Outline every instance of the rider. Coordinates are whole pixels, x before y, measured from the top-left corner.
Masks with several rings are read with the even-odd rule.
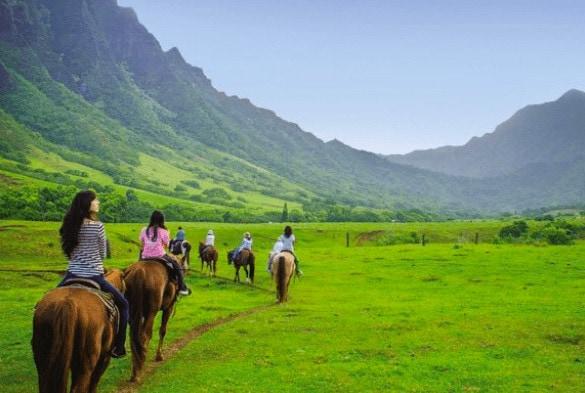
[[[185,232],[181,226],[180,225],[174,239],[171,240],[169,244],[169,248],[171,251],[175,251],[174,253],[178,253],[178,249],[176,252],[175,250],[175,244],[178,243],[181,249],[181,253],[184,253],[183,248],[183,243],[185,240]]]
[[[282,251],[283,247],[283,243],[279,236],[273,247],[269,255],[267,266],[267,272],[271,272],[272,261],[275,255],[276,255]]]
[[[278,239],[283,242],[282,251],[287,251],[291,253],[294,257],[295,265],[296,265],[295,269],[297,276],[302,276],[303,273],[299,266],[300,262],[298,258],[294,252],[294,246],[296,239],[290,226],[286,226],[283,234]]]
[[[209,247],[213,247],[214,246],[215,238],[214,231],[211,229],[209,229],[207,233],[206,239],[205,241],[204,246],[201,250],[200,255],[202,258],[204,254]]]
[[[207,235],[205,242],[205,246],[214,246],[215,238],[214,231],[211,229],[209,229]]]
[[[165,249],[168,248],[169,238],[169,234],[164,223],[165,219],[163,213],[159,211],[154,211],[151,216],[149,226],[142,228],[139,238],[142,245],[141,254],[141,258],[147,259],[154,258],[159,258],[171,263],[176,274],[177,281],[179,286],[179,294],[184,295],[189,295],[192,291],[185,285],[182,268],[175,259],[166,254]]]
[[[252,250],[252,238],[250,232],[245,232],[244,235],[242,242],[238,248],[237,248],[233,254],[232,258],[232,262],[235,262],[239,255],[242,250],[246,249],[250,251]]]
[[[74,278],[83,278],[92,280],[99,284],[101,290],[113,295],[114,301],[120,312],[119,328],[111,354],[112,358],[120,358],[126,355],[125,347],[126,329],[129,315],[128,311],[129,307],[124,295],[120,292],[105,279],[103,261],[106,255],[106,236],[104,226],[97,218],[100,203],[94,191],[81,191],[76,194],[59,230],[62,249],[69,261],[66,275],[58,286],[62,286],[68,280]]]

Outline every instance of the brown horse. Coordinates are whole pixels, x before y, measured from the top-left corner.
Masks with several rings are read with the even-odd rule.
[[[216,248],[212,246],[206,246],[203,242],[199,242],[199,253],[201,261],[201,272],[203,272],[204,266],[204,262],[208,269],[208,271],[211,276],[215,276],[216,274],[217,267],[218,253]]]
[[[104,303],[96,294],[89,290],[77,287],[60,287],[50,291],[37,303],[33,321],[32,347],[38,375],[39,393],[66,393],[71,369],[71,393],[96,393],[97,386],[110,361],[110,352],[114,344],[116,332],[115,322],[111,321]],[[121,292],[125,290],[121,270],[113,269],[106,273],[106,279]]]
[[[271,269],[272,275],[276,285],[276,296],[277,302],[282,303],[288,301],[288,288],[295,271],[295,267],[294,256],[290,253],[286,252],[282,252],[274,256]]]
[[[242,266],[246,274],[246,282],[253,284],[254,280],[255,268],[255,257],[252,251],[247,249],[243,249],[240,253],[238,257],[234,262],[234,266],[236,270],[234,280],[234,282],[240,282],[239,271]],[[231,264],[231,260],[232,252],[228,252],[228,264]],[[248,266],[250,267],[250,271],[248,273]]]
[[[129,302],[130,316],[130,332],[132,355],[132,382],[138,382],[145,362],[148,345],[152,336],[154,321],[158,311],[162,309],[162,318],[159,333],[159,341],[156,356],[157,361],[163,360],[162,348],[169,318],[172,314],[177,298],[178,284],[170,278],[167,268],[162,263],[155,261],[139,261],[128,267],[125,271],[124,277],[127,287],[126,296]]]

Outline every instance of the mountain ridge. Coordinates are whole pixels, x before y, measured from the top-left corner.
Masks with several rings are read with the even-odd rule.
[[[64,158],[88,165],[110,175],[117,185],[146,189],[181,188],[180,179],[163,186],[153,182],[140,171],[144,159],[164,160],[192,175],[197,180],[210,178],[225,189],[259,193],[308,206],[328,199],[343,205],[379,209],[419,209],[452,213],[471,214],[508,210],[527,205],[517,197],[526,193],[538,196],[539,190],[516,185],[503,178],[485,182],[451,176],[392,162],[373,153],[355,149],[335,139],[325,142],[292,122],[281,119],[271,110],[254,106],[248,99],[226,94],[215,89],[203,70],[186,62],[177,47],[163,50],[157,40],[138,20],[133,10],[117,6],[116,1],[83,0],[75,2],[60,0],[0,0],[0,21],[6,22],[0,33],[0,108],[25,128],[52,143],[51,148]],[[564,192],[557,196],[530,199],[529,207],[574,202],[573,192]],[[19,149],[11,142],[0,153],[5,158]],[[184,198],[201,198],[198,193]]]

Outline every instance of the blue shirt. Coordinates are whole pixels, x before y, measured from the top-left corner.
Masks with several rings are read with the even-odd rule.
[[[180,229],[176,234],[175,239],[179,241],[184,241],[185,239],[185,234],[184,230]]]

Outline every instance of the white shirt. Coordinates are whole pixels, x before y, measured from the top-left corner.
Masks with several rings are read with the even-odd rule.
[[[272,249],[271,254],[276,254],[281,252],[283,248],[283,244],[279,237],[279,239],[275,242],[275,243]]]
[[[241,251],[244,249],[252,250],[252,239],[248,239],[244,238],[239,248],[239,251]]]
[[[215,236],[213,235],[207,235],[205,243],[206,246],[214,246]]]
[[[284,234],[279,237],[279,241],[281,241],[283,245],[281,250],[287,250],[293,252],[294,252],[294,247],[295,237],[292,233],[290,237],[286,237]]]

